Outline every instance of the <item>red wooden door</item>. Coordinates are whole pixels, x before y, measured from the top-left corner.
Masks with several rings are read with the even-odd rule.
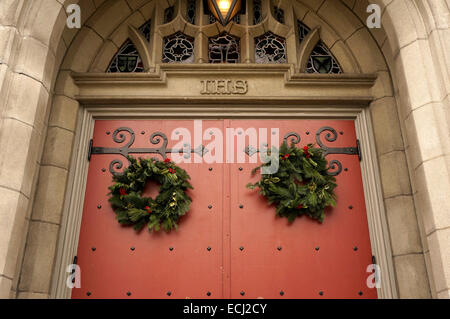
[[[324,225],[302,217],[289,226],[286,219],[275,218],[274,210],[254,191],[247,190],[245,185],[256,180],[249,172],[259,163],[249,164],[250,154],[245,154],[247,163],[202,163],[200,144],[207,145],[210,141],[194,141],[194,122],[170,120],[129,120],[125,121],[96,121],[93,140],[94,151],[90,163],[78,250],[78,261],[81,271],[81,288],[72,290],[72,298],[326,298],[377,298],[376,290],[366,287],[366,266],[371,263],[371,251],[358,156],[331,154],[328,159],[338,160],[343,169],[337,177],[338,206],[327,213]],[[112,184],[110,171],[119,170],[119,159],[126,167],[126,160],[120,155],[130,148],[137,152],[130,155],[145,157],[161,157],[156,154],[145,153],[145,149],[161,147],[164,143],[162,136],[151,136],[155,132],[163,132],[167,137],[167,149],[174,148],[179,135],[184,134],[182,127],[191,131],[193,144],[184,146],[193,150],[191,163],[178,163],[189,173],[194,190],[189,192],[193,200],[190,212],[181,219],[179,229],[168,234],[162,232],[150,234],[144,229],[140,234],[118,224],[107,200],[108,186]],[[322,137],[330,131],[323,131],[321,139],[324,145],[332,148],[355,146],[356,139],[353,121],[331,120],[254,120],[203,121],[204,137],[213,133],[212,127],[221,130],[225,139],[227,128],[279,128],[280,142],[286,133],[297,132],[301,139],[299,146],[316,141],[315,135],[323,126],[336,129],[336,141],[328,142]],[[157,185],[148,185],[145,194],[152,196],[157,193]],[[245,151],[235,142],[235,154]],[[246,146],[253,142],[248,140]]]

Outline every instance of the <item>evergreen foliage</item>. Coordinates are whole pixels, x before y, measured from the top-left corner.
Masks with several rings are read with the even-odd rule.
[[[334,192],[336,186],[336,179],[327,173],[328,167],[328,162],[324,157],[320,148],[315,148],[313,144],[309,144],[303,148],[298,148],[293,144],[289,147],[286,142],[281,145],[279,154],[280,158],[278,171],[274,174],[268,175],[261,175],[261,180],[254,184],[248,184],[247,188],[253,189],[258,188],[260,194],[267,198],[268,204],[276,204],[276,214],[283,217],[287,217],[289,222],[293,222],[298,216],[306,215],[322,223],[324,219],[324,212],[326,207],[336,205],[336,196]],[[260,170],[261,166],[253,170],[253,174]],[[263,166],[270,166],[271,162],[263,164]]]
[[[147,225],[149,231],[159,231],[161,228],[167,232],[178,227],[178,222],[181,216],[185,215],[189,210],[192,199],[186,194],[186,190],[193,188],[189,182],[190,178],[186,171],[174,164],[168,159],[161,161],[154,159],[136,159],[130,156],[128,158],[130,163],[129,167],[124,170],[123,174],[118,174],[113,176],[114,184],[110,187],[109,200],[116,214],[116,218],[120,224],[133,226],[135,230],[139,230]],[[142,193],[148,180],[154,181],[160,184],[159,194],[156,198],[142,197]]]

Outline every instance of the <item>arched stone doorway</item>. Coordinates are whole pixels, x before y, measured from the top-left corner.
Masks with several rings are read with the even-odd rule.
[[[386,247],[391,246],[399,297],[448,297],[448,240],[448,221],[445,216],[448,206],[445,195],[448,190],[448,111],[448,58],[445,54],[448,42],[448,7],[444,1],[430,2],[398,0],[380,4],[383,9],[383,30],[367,30],[364,24],[366,15],[364,1],[335,1],[327,0],[311,6],[304,1],[296,1],[301,16],[312,25],[321,25],[321,36],[338,60],[352,67],[352,73],[376,73],[378,78],[371,92],[374,98],[370,107],[379,165],[387,223],[390,230],[390,242],[386,240]],[[85,24],[79,32],[65,29],[66,12],[59,1],[21,1],[9,0],[2,3],[5,13],[0,20],[4,28],[6,53],[1,57],[2,91],[7,97],[2,106],[1,148],[6,151],[2,157],[0,178],[7,220],[0,259],[3,263],[1,283],[3,297],[12,288],[11,296],[26,297],[48,296],[55,271],[53,266],[57,249],[60,225],[64,224],[65,198],[69,178],[72,146],[77,129],[75,121],[79,106],[76,97],[78,90],[71,76],[72,72],[104,72],[104,66],[118,48],[108,36],[117,28],[119,39],[128,31],[127,24],[137,24],[135,13],[149,1],[80,1]],[[28,94],[26,101],[19,100],[25,90]]]

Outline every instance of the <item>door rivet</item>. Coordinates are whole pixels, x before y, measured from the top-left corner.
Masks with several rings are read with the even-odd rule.
[[[100,209],[103,207],[100,205],[98,205],[97,208]]]
[[[91,292],[87,292],[87,296],[91,296]]]
[[[281,251],[283,249],[281,248],[283,247],[279,246],[277,247],[278,251]]]
[[[340,131],[340,135],[343,135],[345,133],[342,131]]]
[[[320,247],[319,248],[318,246],[314,248],[316,249],[314,250],[319,251]]]
[[[321,292],[320,290],[319,295],[323,296],[324,294],[322,290]]]
[[[141,134],[144,135],[145,135],[145,131],[142,131]]]
[[[349,168],[344,168],[344,172],[345,170],[347,173],[348,169]]]
[[[110,135],[110,132],[108,131],[105,133],[108,135]]]
[[[246,292],[242,291],[240,292],[241,296],[244,296],[246,294],[244,293]]]
[[[173,247],[169,247],[169,250],[172,251],[173,251],[174,248]]]
[[[211,251],[211,247],[207,247],[207,250],[210,251]]]
[[[361,296],[364,294],[362,293],[364,292],[360,291],[357,293]]]
[[[239,167],[239,171],[243,171],[243,168],[241,167]]]
[[[167,291],[167,296],[171,296],[172,293],[169,291],[168,293]]]
[[[355,251],[359,250],[357,249],[359,248],[355,246],[353,249]]]
[[[210,166],[209,171],[212,171],[214,169],[211,167]]]
[[[307,130],[306,135],[309,135],[311,133],[308,131]]]
[[[353,206],[351,205],[348,207],[351,211],[353,208]]]
[[[211,296],[211,292],[208,291],[206,295],[209,296]]]
[[[284,292],[282,291],[280,291],[280,295],[283,296],[284,294]]]
[[[133,251],[135,250],[135,247],[132,247],[130,248],[132,252]]]
[[[91,247],[92,251],[96,251],[96,247],[92,247],[92,249]]]
[[[238,207],[241,209],[245,208],[244,207],[242,204]]]
[[[242,252],[244,249],[244,247],[242,246],[239,248]]]
[[[208,205],[208,209],[212,209],[212,205]]]
[[[106,169],[104,168],[102,168],[102,172],[106,172]]]
[[[132,293],[131,292],[127,292],[127,296],[131,296]]]

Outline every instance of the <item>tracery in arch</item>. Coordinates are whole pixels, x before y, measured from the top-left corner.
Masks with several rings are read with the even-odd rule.
[[[162,59],[162,63],[194,63],[194,38],[190,37],[186,35],[181,32],[178,32],[170,36],[164,38],[163,54]]]
[[[339,64],[331,52],[325,44],[321,41],[320,39],[309,56],[305,72],[307,73],[330,74],[339,74],[343,72]],[[311,30],[311,29],[301,22],[299,21],[297,22],[298,28],[298,34],[300,43],[305,39]]]
[[[287,63],[286,50],[286,40],[282,37],[276,35],[269,31],[259,37],[255,38],[255,62],[268,64],[269,63]]]
[[[340,64],[325,44],[320,38],[321,29],[321,24],[313,30],[296,18],[299,14],[294,2],[282,5],[268,0],[249,0],[245,10],[238,14],[233,24],[229,26],[211,25],[215,20],[214,16],[205,9],[204,1],[194,0],[187,0],[183,2],[172,1],[165,6],[154,6],[155,12],[146,17],[162,17],[153,21],[149,20],[139,28],[139,35],[136,29],[126,24],[121,27],[130,29],[128,38],[111,61],[106,72],[141,72],[158,63],[193,63],[197,60],[208,63],[240,63],[244,61],[248,63],[270,64],[277,63],[294,63],[299,66],[300,72],[326,74],[338,74],[343,72]],[[294,30],[298,35],[298,40],[289,36]],[[194,42],[202,45],[200,50],[194,50]],[[241,37],[250,41],[240,41]],[[157,55],[150,56],[151,52]],[[202,33],[203,37],[197,38]],[[162,37],[155,35],[159,33]]]

